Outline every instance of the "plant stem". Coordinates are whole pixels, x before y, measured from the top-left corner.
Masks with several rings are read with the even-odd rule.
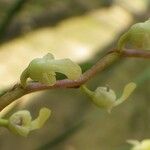
[[[121,51],[121,52],[114,49],[115,50],[113,50],[109,52],[101,59],[94,65],[89,69],[82,74],[79,79],[75,80],[63,79],[65,80],[58,80],[55,85],[51,86],[46,85],[38,82],[29,82],[26,88],[23,88],[20,84],[16,84],[12,89],[12,87],[6,91],[5,92],[5,93],[0,95],[0,110],[1,110],[14,101],[23,96],[30,93],[38,91],[51,89],[56,88],[77,88],[81,86],[81,85],[85,83],[97,74],[97,73],[102,71],[121,58],[126,57],[135,57],[139,58],[150,59],[150,51],[138,50],[125,50]]]

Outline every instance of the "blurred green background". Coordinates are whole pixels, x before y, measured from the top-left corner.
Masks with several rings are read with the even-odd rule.
[[[49,52],[55,55],[56,58],[70,58],[81,65],[83,71],[89,68],[109,50],[114,47],[119,36],[134,23],[146,20],[150,17],[150,0],[0,0],[0,78],[1,76],[0,84],[2,89],[19,81],[19,77],[21,73],[31,60],[36,57],[41,57]],[[133,81],[137,82],[137,88],[127,101],[113,110],[111,114],[94,106],[84,94],[78,89],[61,89],[45,91],[30,94],[20,98],[21,103],[17,106],[16,110],[25,109],[29,109],[35,118],[40,108],[45,106],[52,109],[52,116],[43,128],[31,133],[28,138],[17,136],[2,128],[0,130],[0,150],[20,149],[23,150],[129,150],[131,146],[125,142],[129,139],[134,139],[141,140],[146,138],[150,138],[150,111],[149,107],[150,103],[149,99],[150,93],[150,65],[149,60],[139,59],[128,59],[126,58],[114,64],[110,67],[90,80],[87,84],[92,90],[99,86],[103,86],[108,85],[119,94],[127,83]]]

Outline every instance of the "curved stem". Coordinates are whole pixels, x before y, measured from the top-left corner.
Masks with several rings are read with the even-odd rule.
[[[55,85],[51,86],[46,85],[38,82],[32,82],[28,83],[26,87],[24,88],[19,84],[14,85],[14,87],[9,89],[3,94],[0,95],[0,110],[1,110],[14,101],[19,98],[27,94],[38,91],[51,89],[54,88],[77,88],[81,86],[81,85],[85,83],[93,77],[97,73],[102,71],[118,60],[122,57],[133,57],[150,59],[150,51],[136,50],[125,50],[121,51],[121,52],[114,49],[110,52],[109,52],[101,59],[94,65],[88,70],[81,75],[79,79],[75,80],[63,79],[65,80],[58,80]]]
[[[92,98],[92,97],[94,94],[94,92],[90,90],[84,85],[83,85],[80,87],[82,91],[88,95],[88,96]]]
[[[150,50],[139,50],[131,49],[129,50],[125,50],[121,52],[121,56],[124,57],[134,57],[139,58],[150,59]]]

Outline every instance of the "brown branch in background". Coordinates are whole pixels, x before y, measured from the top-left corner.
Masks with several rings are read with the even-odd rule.
[[[124,50],[121,52],[120,52],[116,50],[113,50],[109,52],[92,67],[88,70],[83,73],[81,77],[77,80],[72,80],[66,79],[62,80],[58,80],[55,85],[51,86],[45,85],[38,82],[30,82],[25,89],[22,88],[20,84],[16,84],[13,88],[8,89],[5,93],[0,96],[0,110],[1,110],[14,101],[19,98],[27,94],[38,91],[50,89],[55,88],[75,88],[79,87],[86,82],[92,78],[97,73],[102,71],[108,67],[120,58],[125,57],[134,57],[145,58],[150,59],[150,51],[131,50]]]

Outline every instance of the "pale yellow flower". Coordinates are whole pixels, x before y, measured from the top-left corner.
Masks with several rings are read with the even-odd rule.
[[[127,84],[124,89],[123,93],[121,97],[117,99],[115,92],[111,89],[110,89],[107,87],[99,87],[94,91],[89,90],[84,84],[81,88],[87,95],[91,97],[91,99],[98,107],[106,109],[109,111],[111,111],[112,108],[120,104],[127,99],[134,90],[136,88],[136,84],[132,82],[128,84]]]
[[[39,113],[39,116],[34,120],[32,120],[32,117],[29,111],[25,110],[21,110],[15,113],[11,116],[10,117],[8,120],[8,129],[14,133],[18,134],[22,136],[26,136],[25,137],[30,133],[30,131],[41,128],[50,116],[51,112],[48,108],[42,108]]]
[[[150,150],[150,139],[146,139],[140,142],[136,140],[128,140],[128,143],[132,144],[134,146],[130,149],[133,150]]]
[[[56,72],[58,72],[64,74],[68,79],[75,80],[79,78],[81,76],[82,72],[82,71],[79,65],[75,63],[69,59],[54,59],[54,56],[51,54],[49,53],[42,58],[36,58],[31,61],[29,65],[23,72],[21,75],[20,79],[22,86],[26,87],[26,82],[28,78],[31,78],[32,80],[40,82],[46,84],[50,85],[54,85],[56,82]]]

